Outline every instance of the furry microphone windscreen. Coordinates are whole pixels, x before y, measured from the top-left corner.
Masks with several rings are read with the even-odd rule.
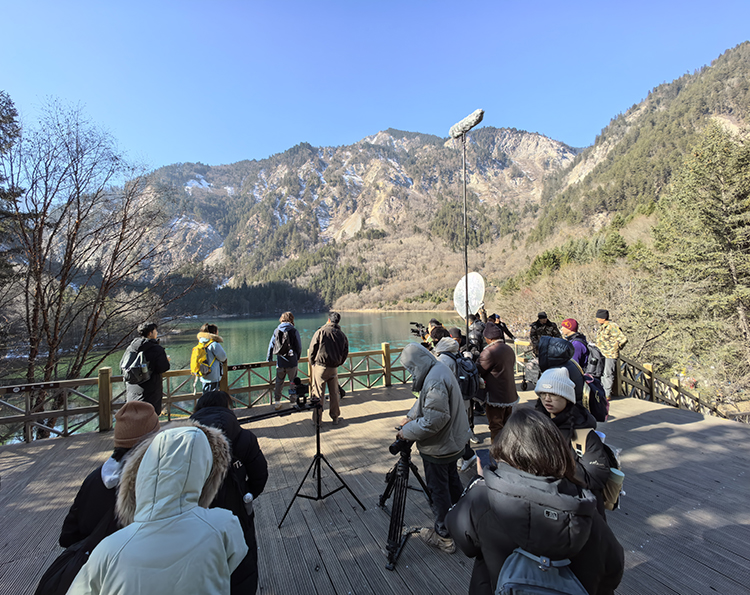
[[[478,109],[459,122],[455,124],[450,128],[449,133],[452,138],[458,138],[470,130],[482,121],[484,113],[483,109]]]

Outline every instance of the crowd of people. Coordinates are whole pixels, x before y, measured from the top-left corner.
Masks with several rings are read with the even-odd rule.
[[[529,329],[533,352],[540,371],[534,407],[520,406],[515,377],[516,354],[508,343],[516,338],[499,316],[482,311],[469,319],[468,335],[431,319],[422,343],[407,344],[400,356],[418,398],[399,425],[398,438],[415,444],[422,460],[434,523],[417,531],[427,545],[451,555],[458,549],[475,561],[468,593],[494,593],[505,563],[519,547],[530,555],[569,561],[569,568],[588,594],[613,594],[623,574],[624,552],[606,521],[605,488],[614,462],[583,399],[590,354],[600,351],[605,361],[602,381],[610,398],[616,359],[627,338],[605,309],[595,312],[599,329],[595,343],[589,343],[572,317],[557,326],[542,311]],[[157,324],[144,323],[127,350],[143,353],[151,372],[147,381],[127,388],[127,401],[115,415],[114,448],[111,457],[86,477],[64,521],[59,541],[62,548],[84,543],[92,553],[73,581],[68,593],[255,593],[258,585],[257,543],[253,503],[266,487],[269,469],[254,432],[241,427],[232,409],[232,397],[218,388],[228,358],[216,325],[202,325],[190,365],[203,387],[190,421],[161,428],[161,374],[169,369],[169,361],[158,341]],[[332,425],[342,420],[337,370],[348,357],[348,340],[340,325],[340,313],[331,312],[325,325],[316,330],[309,347],[311,395],[321,406],[313,409],[313,423],[322,424],[326,388]],[[273,407],[280,409],[286,381],[292,396],[303,389],[297,374],[302,342],[291,312],[283,312],[269,342],[267,360],[276,360]],[[477,416],[485,414],[491,442],[486,458],[473,449],[481,442],[474,429]],[[474,476],[465,488],[460,474],[469,472]],[[466,382],[476,373],[477,383]]]

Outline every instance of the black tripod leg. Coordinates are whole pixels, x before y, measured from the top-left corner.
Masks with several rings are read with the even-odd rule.
[[[384,492],[380,497],[378,506],[382,508],[390,497],[393,491],[397,478],[397,471],[399,463],[397,462],[389,473],[386,474],[386,478],[387,484]]]
[[[280,528],[289,512],[303,485],[308,476],[315,465],[318,461],[316,456],[311,463],[306,473],[298,487],[285,512],[278,526]]]
[[[320,457],[326,464],[336,477],[340,481],[342,485],[352,496],[361,507],[366,510],[364,505],[340,476],[328,461],[321,453]],[[319,468],[318,471],[319,474]]]

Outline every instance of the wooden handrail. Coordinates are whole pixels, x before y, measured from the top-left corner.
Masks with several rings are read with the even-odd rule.
[[[124,404],[123,393],[115,390],[115,385],[123,381],[123,375],[112,375],[112,368],[100,368],[98,377],[66,380],[0,387],[0,411],[8,411],[11,415],[0,415],[0,443],[19,434],[12,427],[22,425],[24,441],[34,440],[33,428],[41,428],[59,436],[68,436],[97,420],[99,431],[111,430],[113,414]],[[381,349],[350,353],[345,364],[340,368],[339,379],[350,391],[372,387],[382,380],[382,386],[390,386],[394,380],[400,383],[407,382],[410,376],[403,366],[394,365],[394,360],[403,350],[391,348],[389,343],[382,343]],[[221,383],[222,389],[227,391],[239,405],[250,407],[261,402],[267,396],[270,403],[275,385],[275,363],[265,361],[226,366]],[[171,418],[173,408],[190,415],[192,408],[181,405],[187,402],[195,403],[201,394],[193,389],[190,369],[169,370],[161,375],[166,390],[163,401],[167,419]],[[52,410],[34,410],[31,395],[52,392],[62,395],[63,408],[56,407]],[[299,374],[303,378],[309,378],[308,358],[303,356],[300,360]],[[69,396],[89,403],[84,406],[68,406]],[[50,420],[62,420],[63,428],[47,427],[44,422]],[[88,395],[78,391],[79,387],[95,387],[96,391]],[[172,390],[171,379],[179,379],[183,382]],[[227,372],[240,373],[230,382]],[[236,397],[243,394],[249,395],[246,403]],[[69,419],[75,420],[71,429]],[[256,393],[260,393],[256,399],[251,397]],[[47,398],[43,404],[54,399]]]

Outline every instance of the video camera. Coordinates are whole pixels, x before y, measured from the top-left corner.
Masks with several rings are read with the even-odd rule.
[[[429,335],[428,331],[426,326],[418,322],[410,322],[413,328],[410,329],[411,334],[423,340]]]
[[[397,439],[388,447],[391,454],[395,456],[401,453],[409,453],[414,442],[409,440],[403,439]]]

